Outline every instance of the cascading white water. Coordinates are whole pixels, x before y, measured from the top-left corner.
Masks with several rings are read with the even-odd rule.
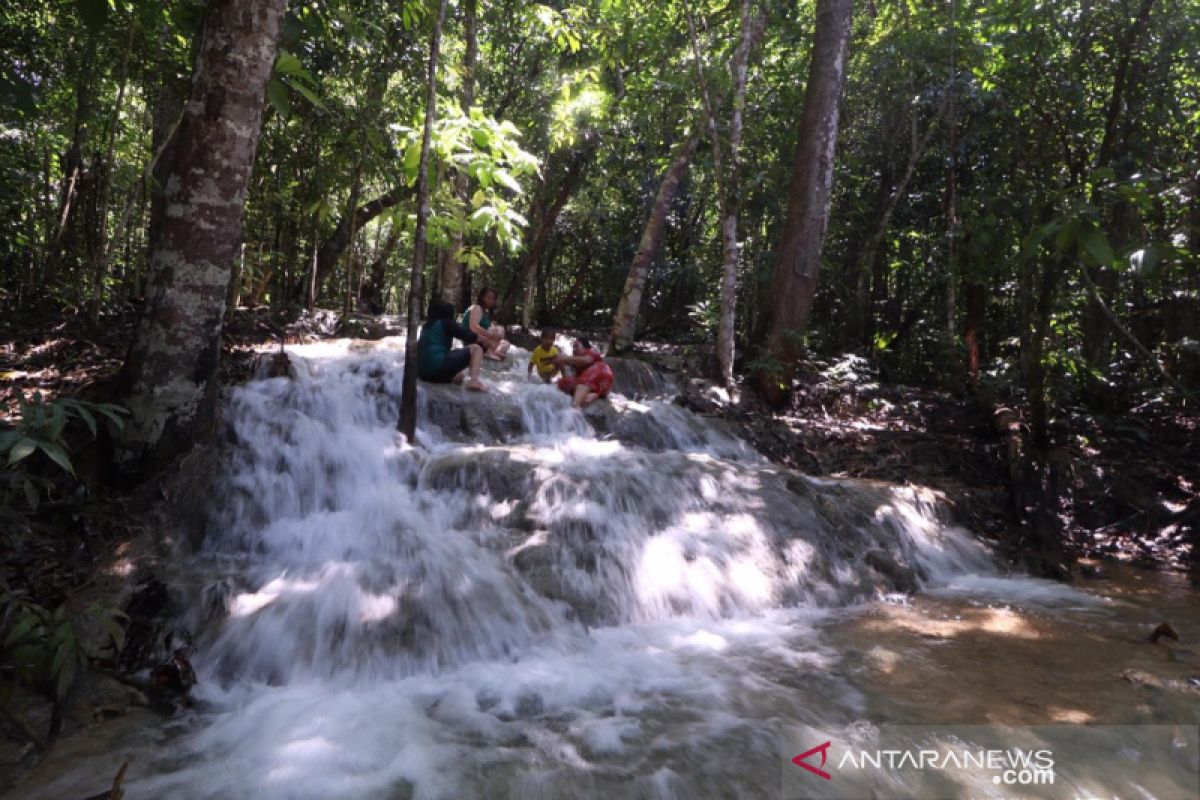
[[[971,576],[998,577],[984,548],[940,519],[933,499],[921,490],[812,479],[770,466],[727,432],[672,405],[621,401],[581,414],[554,388],[527,382],[522,362],[489,377],[491,393],[474,397],[455,387],[423,387],[417,449],[395,434],[403,343],[387,341],[357,352],[343,342],[291,348],[296,377],[257,380],[233,391],[226,410],[230,458],[202,547],[182,572],[207,576],[188,624],[196,631],[197,709],[156,733],[163,756],[138,763],[127,791],[134,797],[762,797],[778,793],[778,727],[789,720],[815,726],[846,724],[863,712],[861,691],[833,668],[838,658],[819,634],[822,620],[834,609],[897,591],[955,585]]]

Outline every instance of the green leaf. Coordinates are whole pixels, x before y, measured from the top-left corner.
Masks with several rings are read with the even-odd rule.
[[[97,424],[94,415],[85,407],[81,405],[74,408],[75,412],[84,422],[93,436],[97,435]]]
[[[1073,219],[1058,231],[1055,240],[1056,247],[1061,251],[1065,251],[1075,246],[1078,240],[1081,223],[1078,219]]]
[[[517,194],[521,194],[523,190],[519,183],[505,170],[501,169],[497,169],[494,173],[495,179],[510,190]]]
[[[3,647],[7,650],[24,640],[27,634],[29,634],[39,621],[34,615],[30,614],[19,619],[4,639]]]
[[[1082,231],[1080,238],[1085,251],[1098,266],[1111,266],[1114,260],[1114,255],[1111,247],[1107,239],[1101,231],[1093,227],[1089,226]]]
[[[290,98],[287,87],[284,83],[277,79],[273,79],[268,83],[267,90],[267,98],[271,104],[284,120],[289,119],[291,114],[291,107]]]
[[[328,110],[317,94],[307,87],[294,81],[286,81],[287,85],[307,99],[314,107],[323,112]]]
[[[13,446],[9,453],[8,464],[11,465],[20,461],[32,454],[37,448],[37,441],[28,437],[24,437]]]
[[[67,452],[62,446],[54,442],[43,441],[38,443],[39,448],[49,457],[64,470],[74,476],[74,470]]]
[[[280,50],[275,66],[274,70],[276,74],[288,76],[303,80],[315,86],[317,83],[315,79],[295,55],[285,50]]]
[[[404,164],[404,168],[409,177],[414,177],[418,170],[421,153],[421,140],[414,139],[409,145],[405,153]]]

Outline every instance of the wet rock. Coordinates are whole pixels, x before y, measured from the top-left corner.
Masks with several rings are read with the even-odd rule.
[[[647,362],[632,358],[622,357],[612,357],[604,359],[614,373],[614,391],[633,399],[638,399],[662,397],[668,393],[667,383],[659,370]]]
[[[508,450],[495,449],[453,453],[434,458],[429,461],[422,476],[422,483],[430,489],[438,491],[462,490],[476,494],[481,493],[487,494],[493,501],[512,501],[524,498],[531,490],[531,466],[515,460]]]
[[[344,337],[376,341],[394,334],[387,322],[379,317],[352,315],[341,319],[337,326],[337,334]]]
[[[883,549],[874,549],[867,552],[864,556],[864,562],[873,569],[888,579],[889,583],[897,590],[904,592],[915,592],[919,587],[919,581],[914,570],[901,562],[897,556]]]
[[[710,382],[699,378],[690,378],[685,383],[675,400],[677,404],[695,413],[702,414],[716,414],[731,405],[731,397],[725,389]]]
[[[196,674],[190,662],[191,648],[177,648],[170,657],[155,667],[151,673],[151,680],[156,687],[187,693],[197,681]]]
[[[124,610],[129,619],[125,634],[125,641],[117,661],[119,669],[123,672],[135,671],[155,658],[159,632],[171,612],[168,586],[151,576],[136,587]]]
[[[1148,637],[1150,643],[1157,643],[1161,638],[1165,638],[1175,642],[1179,642],[1179,637],[1177,633],[1170,624],[1166,622],[1161,622]]]

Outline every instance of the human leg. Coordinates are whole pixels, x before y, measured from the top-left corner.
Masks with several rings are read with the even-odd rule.
[[[469,390],[476,391],[486,391],[486,388],[480,380],[480,375],[481,363],[484,353],[483,348],[478,344],[472,344],[468,346],[469,356],[469,379],[466,385]]]

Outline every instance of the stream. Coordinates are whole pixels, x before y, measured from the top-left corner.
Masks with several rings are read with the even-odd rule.
[[[224,412],[228,456],[200,546],[177,565],[196,646],[194,705],[164,720],[148,713],[69,739],[11,796],[78,799],[105,789],[122,760],[130,758],[126,798],[762,798],[811,796],[790,787],[788,730],[837,737],[866,725],[1053,725],[1092,729],[1097,786],[1060,783],[1047,795],[963,780],[937,790],[947,797],[1113,796],[1183,800],[1197,796],[1195,726],[1200,725],[1200,605],[1187,578],[1104,565],[1101,578],[1069,586],[1002,573],[985,547],[953,523],[936,493],[910,486],[811,478],[769,464],[727,428],[663,401],[614,399],[582,414],[555,388],[527,381],[523,352],[508,369],[484,375],[493,391],[477,397],[454,387],[422,387],[418,448],[396,435],[404,341],[344,341],[289,347],[295,377],[258,379],[229,391]],[[1115,769],[1105,749],[1137,751],[1108,726],[1175,726],[1181,739],[1173,766],[1149,777]],[[862,797],[933,797],[918,778],[895,773],[886,790],[857,787]],[[1183,640],[1150,645],[1146,635],[1166,620]]]

